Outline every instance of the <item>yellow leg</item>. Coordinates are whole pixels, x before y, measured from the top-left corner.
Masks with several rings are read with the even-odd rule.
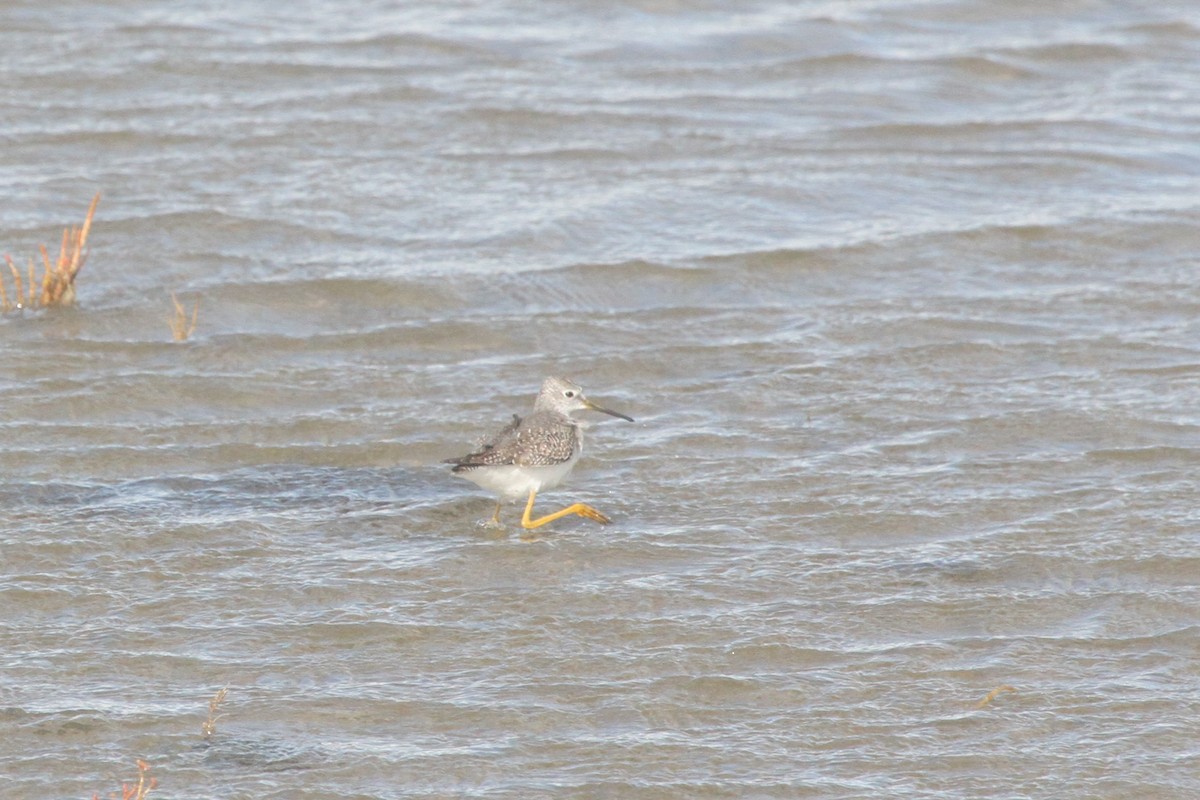
[[[504,526],[500,519],[500,515],[502,508],[502,501],[497,503],[495,510],[490,519],[486,520],[480,520],[477,524],[478,527],[489,530],[500,531],[504,531]]]
[[[522,526],[527,529],[534,529],[563,517],[574,514],[593,520],[602,524],[607,524],[611,521],[605,515],[588,505],[581,503],[576,503],[558,511],[532,520],[531,515],[536,495],[536,490],[531,490],[522,520]]]

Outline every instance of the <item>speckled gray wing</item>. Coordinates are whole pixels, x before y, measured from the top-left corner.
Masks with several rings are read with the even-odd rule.
[[[479,449],[464,456],[448,459],[443,462],[455,465],[452,471],[456,473],[476,467],[515,464],[517,435],[522,420],[519,415],[513,414],[512,421],[491,437],[480,444]]]
[[[515,463],[521,466],[552,466],[568,461],[574,452],[578,442],[575,426],[551,423],[538,425],[536,414],[527,425],[521,427],[517,435],[516,447],[518,452]]]
[[[478,467],[514,465],[525,466],[552,466],[569,460],[575,450],[577,439],[574,425],[564,425],[536,414],[524,420],[515,414],[511,423],[486,442],[477,450],[465,456],[445,460],[454,466],[452,472],[460,472]]]

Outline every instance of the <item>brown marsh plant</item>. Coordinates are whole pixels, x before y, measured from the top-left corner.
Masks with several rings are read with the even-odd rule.
[[[139,772],[137,784],[122,783],[120,800],[144,800],[149,793],[157,786],[157,779],[149,775],[150,768],[149,764],[139,758],[136,762]],[[100,795],[93,793],[93,800],[100,800]],[[108,795],[109,798],[117,798],[117,794],[113,792]]]
[[[12,276],[15,292],[11,300],[6,287],[4,277],[0,273],[0,311],[5,312],[27,308],[32,309],[74,305],[76,299],[75,280],[86,259],[86,242],[100,197],[98,192],[90,204],[84,223],[80,228],[70,227],[64,230],[57,260],[52,262],[45,246],[40,246],[42,274],[39,282],[34,259],[29,258],[27,272],[27,290],[20,270],[7,253],[4,258]]]

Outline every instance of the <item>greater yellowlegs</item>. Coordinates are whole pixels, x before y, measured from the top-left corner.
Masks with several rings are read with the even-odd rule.
[[[491,523],[497,527],[503,501],[529,495],[521,522],[524,528],[533,529],[568,515],[574,514],[605,524],[610,522],[608,517],[586,504],[577,503],[537,519],[530,519],[535,497],[539,491],[557,486],[573,469],[583,449],[582,423],[570,417],[576,411],[593,410],[633,422],[629,416],[601,407],[586,399],[579,385],[563,377],[549,377],[543,383],[530,416],[522,418],[514,414],[512,422],[481,444],[478,450],[464,456],[445,461],[454,465],[452,472],[500,495]]]

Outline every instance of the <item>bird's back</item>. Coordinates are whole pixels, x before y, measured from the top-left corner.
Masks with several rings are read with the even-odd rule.
[[[527,467],[552,466],[571,461],[578,453],[580,442],[577,427],[569,418],[557,413],[537,411],[523,419],[514,413],[513,421],[487,440],[475,451],[464,456],[446,460],[454,465],[453,472],[457,473],[481,467],[514,465]]]

